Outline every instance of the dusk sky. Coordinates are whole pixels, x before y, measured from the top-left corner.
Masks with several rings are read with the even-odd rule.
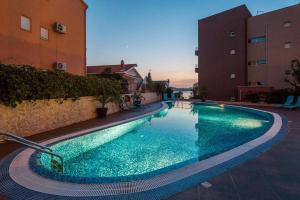
[[[195,47],[197,46],[197,20],[240,5],[245,3],[254,16],[259,11],[267,12],[295,4],[299,3],[299,0],[250,0],[246,1],[234,0],[127,0],[85,0],[89,7],[87,13],[87,65],[119,64],[122,58],[127,63],[134,63],[138,64],[138,70],[143,77],[151,70],[153,80],[170,79],[172,86],[185,87],[191,87],[196,82],[197,76],[194,70],[197,58],[194,54]]]

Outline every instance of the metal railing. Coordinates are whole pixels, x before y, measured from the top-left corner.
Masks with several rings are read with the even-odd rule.
[[[0,136],[4,136],[4,138],[3,139],[7,141],[12,141],[23,145],[34,150],[42,152],[51,156],[51,165],[52,169],[57,170],[55,171],[63,172],[64,168],[64,166],[63,157],[55,153],[52,152],[54,151],[50,148],[46,146],[41,145],[37,143],[23,138],[10,133],[4,132],[5,131],[0,131]],[[54,158],[54,157],[58,158],[60,161],[60,163],[57,162]]]

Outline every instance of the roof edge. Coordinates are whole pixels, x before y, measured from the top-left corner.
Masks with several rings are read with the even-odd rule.
[[[80,1],[85,7],[86,10],[88,8],[88,4],[83,0],[80,0]]]
[[[221,15],[225,13],[230,12],[236,9],[243,8],[245,8],[247,10],[251,17],[252,17],[252,15],[248,8],[245,4],[242,4],[242,5],[231,8],[227,10],[222,11],[218,13],[205,17],[198,20],[198,22],[206,20],[212,17],[217,17],[215,16]]]
[[[287,9],[288,9],[299,6],[300,8],[300,3],[296,3],[298,4],[295,4],[281,8],[267,12],[260,14],[252,16],[253,17],[257,17],[266,15],[270,14],[274,14],[272,13],[280,11]]]
[[[117,67],[122,65],[118,64],[115,64],[117,65],[89,65],[85,67]],[[133,67],[138,67],[138,65],[136,64],[125,64],[125,66],[129,65],[133,65]]]

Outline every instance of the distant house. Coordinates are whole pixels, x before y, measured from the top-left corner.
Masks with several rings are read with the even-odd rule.
[[[146,76],[143,80],[141,88],[142,93],[143,92],[152,92],[156,91],[154,92],[159,92],[159,93],[163,91],[169,87],[170,80],[169,79],[165,80],[151,80],[151,84],[150,84],[151,86],[150,87],[148,86],[149,84],[147,80],[149,78]]]
[[[143,81],[143,79],[137,70],[136,71],[137,64],[125,64],[123,59],[119,65],[103,65],[87,66],[87,75],[100,75],[106,73],[115,73],[120,75],[125,79],[128,81],[128,92],[131,93],[132,93],[139,89]]]

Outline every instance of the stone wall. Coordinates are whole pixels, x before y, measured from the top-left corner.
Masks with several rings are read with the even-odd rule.
[[[11,132],[23,137],[28,136],[58,128],[94,118],[96,117],[96,108],[99,103],[92,97],[82,97],[78,100],[74,101],[70,100],[66,100],[60,103],[56,100],[39,100],[32,102],[25,101],[20,104],[15,108],[7,107],[3,105],[0,105],[0,130]],[[160,97],[153,93],[146,93],[142,95],[146,98],[143,102],[143,104],[160,101]],[[119,105],[112,103],[107,104],[108,110],[108,114],[119,112]]]
[[[156,93],[143,93],[142,95],[145,99],[142,100],[142,103],[145,104],[151,103],[154,102],[161,101],[161,95],[157,95]]]

